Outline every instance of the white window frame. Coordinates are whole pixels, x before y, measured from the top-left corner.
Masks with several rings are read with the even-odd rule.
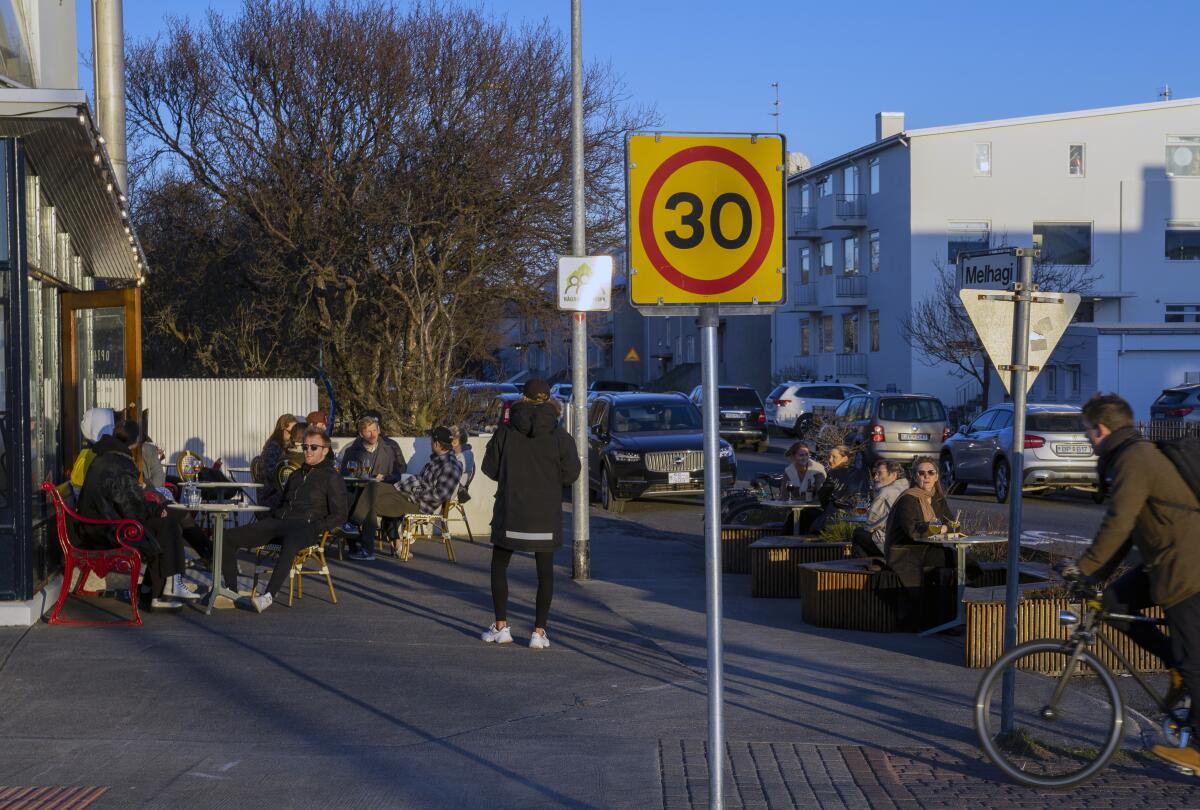
[[[859,250],[858,239],[855,235],[842,238],[843,267],[842,272],[843,275],[856,275],[860,272],[859,263]],[[850,248],[849,252],[846,248]]]
[[[1068,177],[1075,178],[1082,178],[1086,176],[1087,153],[1086,143],[1079,142],[1068,144]],[[1073,173],[1071,162],[1071,150],[1078,146],[1081,150],[1080,169],[1079,174]]]
[[[994,161],[991,142],[977,142],[973,144],[973,167],[975,176],[984,177],[988,177],[992,176]],[[983,170],[980,169],[980,147],[986,148],[986,168]]]
[[[832,241],[823,241],[821,244],[820,259],[821,262],[819,270],[819,275],[831,275],[833,272],[834,256],[833,245]],[[826,253],[828,253],[828,263],[826,263]]]
[[[812,251],[811,247],[801,247],[799,250],[797,265],[799,269],[799,284],[804,285],[811,283],[812,279]]]
[[[825,175],[818,183],[818,193],[820,197],[827,197],[832,195],[832,175]]]
[[[879,157],[871,157],[868,165],[869,181],[869,192],[873,195],[879,193],[881,184],[880,169],[880,161]]]
[[[859,353],[861,342],[859,331],[860,331],[858,314],[852,313],[843,313],[841,317],[843,353],[850,354]]]
[[[1065,266],[1091,267],[1095,265],[1095,222],[1079,220],[1075,221],[1063,220],[1035,220],[1031,226],[1031,240],[1034,246],[1040,248],[1042,243],[1032,231],[1039,225],[1087,225],[1089,229],[1089,263],[1085,265],[1069,265],[1059,262],[1053,262]],[[1054,256],[1044,256],[1043,260],[1054,261]]]
[[[980,244],[980,249],[986,249],[990,248],[991,228],[990,220],[949,220],[947,224],[947,248],[951,237],[956,234],[987,234],[987,241]],[[954,262],[954,258],[947,255],[947,261]]]
[[[1200,303],[1173,302],[1164,303],[1164,322],[1169,323],[1200,323]],[[1179,317],[1181,320],[1167,320],[1172,315]],[[1172,313],[1171,309],[1178,310]]]
[[[812,344],[811,337],[811,318],[801,318],[799,324],[800,350],[800,354],[806,356],[811,355]]]
[[[1164,259],[1171,263],[1179,262],[1200,261],[1200,258],[1192,259],[1172,258],[1166,251],[1166,240],[1169,231],[1200,231],[1200,221],[1186,220],[1168,220],[1164,229]]]
[[[881,249],[880,234],[879,230],[873,230],[868,232],[868,260],[870,272],[875,273],[881,271]]]
[[[881,343],[880,314],[880,310],[868,310],[868,343],[870,352],[879,352]]]
[[[834,340],[833,329],[833,319],[832,315],[821,315],[820,322],[819,348],[821,353],[832,353]]]
[[[858,166],[854,164],[846,165],[842,170],[842,190],[843,194],[854,195],[858,194],[859,178]]]
[[[1177,148],[1189,148],[1200,151],[1200,134],[1167,134],[1165,142],[1167,153],[1164,158],[1164,171],[1167,177],[1175,179],[1191,179],[1200,178],[1200,171],[1186,174],[1176,174],[1171,171],[1173,154],[1170,150],[1173,146]]]

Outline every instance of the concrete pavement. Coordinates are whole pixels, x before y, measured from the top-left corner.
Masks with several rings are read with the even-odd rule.
[[[0,631],[0,786],[87,785],[108,788],[94,807],[228,807],[267,803],[291,807],[704,807],[707,788],[703,567],[699,533],[646,528],[631,516],[594,519],[592,582],[570,582],[568,550],[562,551],[548,651],[527,650],[534,580],[531,560],[519,556],[511,566],[511,618],[519,643],[499,648],[477,641],[490,619],[487,546],[457,542],[458,564],[447,563],[436,544],[419,544],[413,562],[334,563],[337,605],[312,580],[296,608],[277,605],[260,616],[236,611],[148,616],[143,629],[49,627]],[[823,631],[800,622],[798,601],[750,599],[748,576],[727,575],[725,587],[729,807],[1106,806],[1200,806],[1200,783],[1134,758],[1119,764],[1094,785],[1054,799],[999,782],[974,748],[967,707],[979,674],[961,668],[961,638]]]

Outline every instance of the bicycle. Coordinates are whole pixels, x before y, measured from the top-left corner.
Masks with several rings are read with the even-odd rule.
[[[1125,733],[1126,709],[1116,677],[1106,664],[1093,652],[1097,643],[1109,651],[1153,701],[1164,717],[1161,728],[1168,741],[1181,747],[1189,744],[1191,731],[1187,723],[1190,700],[1169,706],[1103,633],[1103,626],[1116,620],[1165,625],[1165,619],[1105,612],[1100,600],[1101,590],[1093,584],[1076,581],[1069,583],[1071,600],[1080,603],[1079,611],[1060,610],[1059,624],[1076,627],[1068,639],[1040,639],[1018,645],[995,661],[984,674],[975,698],[974,723],[981,747],[991,762],[1013,781],[1033,788],[1063,790],[1078,786],[1100,773],[1117,753]],[[1014,665],[1013,726],[1007,733],[1000,730],[1004,673]]]

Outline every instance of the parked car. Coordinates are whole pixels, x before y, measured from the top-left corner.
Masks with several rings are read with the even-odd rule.
[[[480,420],[479,429],[484,432],[493,432],[502,424],[507,424],[509,420],[509,413],[513,404],[521,399],[522,394],[507,392],[498,394],[491,399]]]
[[[593,380],[588,387],[588,391],[599,392],[635,392],[640,390],[640,386],[634,383],[612,380]]]
[[[856,385],[836,383],[800,382],[789,381],[776,386],[768,396],[765,405],[766,424],[793,432],[798,436],[803,435],[815,415],[831,416],[838,405],[848,397],[859,394],[867,394],[866,390]]]
[[[450,386],[452,399],[460,402],[463,409],[465,424],[474,429],[483,429],[487,411],[493,400],[501,394],[519,394],[519,389],[515,384],[490,382],[466,382]]]
[[[549,395],[553,398],[558,399],[565,403],[570,401],[573,388],[573,384],[569,383],[559,383],[551,386]]]
[[[1081,411],[1078,407],[1059,404],[1033,404],[1026,407],[1026,430],[1023,454],[1023,491],[1038,491],[1072,488],[1093,492],[1098,490],[1097,459],[1084,431]],[[950,493],[960,492],[972,483],[991,485],[997,501],[1006,502],[1010,496],[1012,464],[1011,458],[1013,405],[1009,403],[993,406],[948,438],[941,454],[942,483]]]
[[[704,494],[703,433],[699,410],[684,396],[677,394],[625,393],[604,393],[596,396],[589,411],[589,485],[605,509],[612,512],[621,512],[628,500],[643,497],[667,497]],[[736,478],[736,457],[732,445],[720,440],[720,473],[722,490],[732,487]]]
[[[938,458],[943,442],[950,434],[945,407],[938,398],[925,394],[898,394],[864,393],[849,397],[836,408],[834,418],[839,424],[848,428],[847,444],[862,446],[865,462],[869,466],[879,459],[895,460],[907,464],[917,457],[923,455]]]
[[[733,443],[735,448],[741,443],[750,444],[759,452],[765,452],[768,448],[768,430],[764,404],[754,388],[742,385],[723,385],[718,387],[719,425],[719,434]],[[703,386],[695,386],[688,399],[699,408],[702,408]]]
[[[1152,403],[1150,411],[1151,419],[1164,421],[1195,424],[1200,423],[1200,383],[1182,385],[1164,389],[1158,398]]]

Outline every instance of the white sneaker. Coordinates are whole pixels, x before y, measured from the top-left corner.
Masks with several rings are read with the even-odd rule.
[[[490,643],[503,644],[512,643],[513,639],[511,633],[510,627],[507,625],[502,628],[498,629],[494,623],[481,635],[481,639],[485,642]]]
[[[183,602],[174,598],[164,597],[156,597],[151,600],[150,607],[154,610],[178,610],[183,608]]]
[[[273,596],[267,591],[262,594],[251,598],[250,601],[256,612],[261,613],[273,604]]]
[[[544,649],[549,648],[550,644],[548,637],[545,632],[539,633],[535,631],[532,633],[529,644],[529,649]]]
[[[187,601],[194,601],[202,599],[203,595],[195,591],[186,583],[185,583],[181,574],[177,574],[166,581],[163,592],[163,597],[166,598]]]

